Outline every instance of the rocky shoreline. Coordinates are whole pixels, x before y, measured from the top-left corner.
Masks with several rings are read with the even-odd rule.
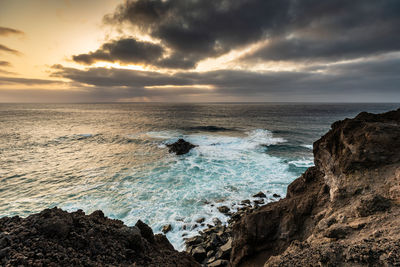
[[[150,227],[140,221],[133,227],[125,226],[122,221],[107,219],[100,210],[88,215],[81,210],[71,213],[55,208],[23,218],[17,216],[0,218],[0,265],[5,266],[191,266],[389,266],[400,266],[400,155],[400,109],[381,114],[360,113],[356,118],[335,122],[330,131],[314,143],[313,149],[315,166],[310,168],[288,186],[286,197],[264,205],[266,195],[261,192],[255,195],[257,201],[244,200],[237,212],[232,213],[228,207],[220,207],[219,211],[231,217],[227,226],[217,221],[197,236],[186,239],[186,252],[176,252],[164,234],[154,234]],[[190,148],[185,143],[182,148]]]
[[[226,206],[222,206],[218,208],[219,212],[229,216],[228,224],[224,225],[216,218],[214,218],[214,225],[208,225],[208,229],[199,232],[199,234],[193,237],[185,239],[186,252],[194,257],[196,261],[205,266],[215,267],[218,266],[230,266],[229,262],[231,255],[232,248],[233,230],[232,228],[235,223],[239,222],[242,217],[254,212],[267,203],[267,201],[277,201],[281,196],[277,194],[272,194],[273,198],[267,199],[267,195],[261,191],[254,195],[253,196],[254,200],[252,202],[248,199],[241,201],[236,212],[231,212],[230,208]]]

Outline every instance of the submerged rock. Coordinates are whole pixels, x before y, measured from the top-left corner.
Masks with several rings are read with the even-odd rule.
[[[171,153],[175,153],[177,155],[182,155],[188,153],[191,149],[196,147],[196,145],[194,145],[188,142],[183,139],[179,139],[178,141],[172,144],[168,144],[167,147],[169,148],[169,152]]]

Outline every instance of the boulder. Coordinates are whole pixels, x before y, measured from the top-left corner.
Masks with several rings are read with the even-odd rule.
[[[172,144],[167,144],[168,149],[169,147],[169,151],[170,153],[174,153],[177,155],[182,155],[188,153],[191,149],[196,147],[196,145],[194,145],[188,142],[183,139],[179,139],[178,141]]]
[[[191,253],[194,258],[197,262],[202,263],[206,257],[207,254],[205,249],[201,246],[198,246],[193,249],[192,249]]]
[[[254,197],[257,198],[266,198],[266,195],[262,192],[261,191],[256,194],[252,196]]]
[[[218,206],[218,211],[226,215],[226,213],[227,215],[230,211],[229,207],[225,206],[220,206],[219,208]]]

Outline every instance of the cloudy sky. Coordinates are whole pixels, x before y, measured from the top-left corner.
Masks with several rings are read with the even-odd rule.
[[[275,102],[400,102],[400,0],[394,0],[152,0],[17,0],[0,0],[0,102],[103,102],[122,101],[217,102]]]

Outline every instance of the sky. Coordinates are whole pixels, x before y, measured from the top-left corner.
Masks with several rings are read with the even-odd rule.
[[[0,102],[207,102],[400,102],[400,1],[395,0],[149,0],[0,0]]]

